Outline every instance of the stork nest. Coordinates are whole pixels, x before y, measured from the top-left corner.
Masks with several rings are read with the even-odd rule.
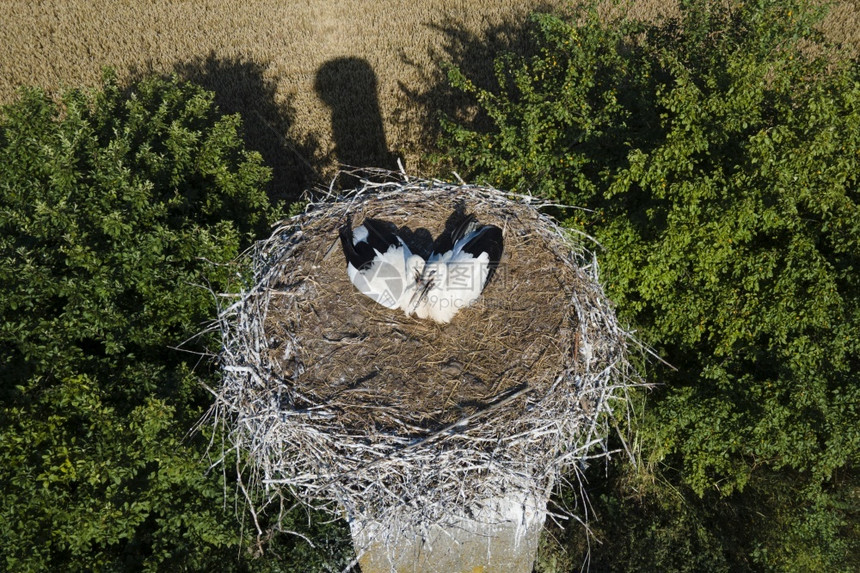
[[[557,479],[589,458],[608,455],[607,439],[613,411],[620,403],[626,412],[625,389],[630,382],[626,348],[629,336],[618,323],[597,279],[597,263],[571,234],[537,209],[546,205],[531,197],[514,195],[486,187],[411,178],[382,171],[375,182],[363,180],[356,190],[309,205],[305,213],[285,222],[253,251],[254,282],[218,315],[222,336],[223,385],[215,391],[214,419],[225,425],[231,444],[251,461],[253,482],[276,500],[286,490],[307,504],[366,522],[400,508],[405,527],[441,523],[484,499],[522,487],[524,476],[542,500]],[[445,326],[383,307],[357,291],[349,280],[337,233],[350,213],[357,226],[368,216],[392,223],[413,251],[427,257],[434,238],[456,224],[452,213],[474,213],[480,222],[503,228],[505,247],[500,266],[476,304],[461,311]]]

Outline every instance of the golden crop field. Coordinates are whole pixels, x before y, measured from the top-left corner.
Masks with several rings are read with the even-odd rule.
[[[420,155],[427,138],[428,114],[447,105],[441,66],[446,60],[458,63],[473,77],[492,74],[492,51],[507,44],[532,10],[560,8],[569,3],[558,0],[383,0],[375,2],[356,0],[50,0],[4,0],[0,28],[0,104],[13,100],[18,85],[35,85],[55,93],[64,88],[98,86],[103,66],[112,66],[123,80],[151,72],[176,73],[214,90],[222,111],[243,113],[250,147],[260,150],[275,172],[275,193],[293,194],[309,183],[325,183],[339,164],[393,166],[400,156],[409,171],[421,171]],[[825,24],[831,35],[851,46],[860,45],[860,0],[843,0]],[[656,18],[674,11],[674,4],[659,0],[631,0],[632,11],[639,17]]]

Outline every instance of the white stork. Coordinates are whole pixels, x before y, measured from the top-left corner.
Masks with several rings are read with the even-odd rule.
[[[473,215],[468,215],[448,239],[437,245],[424,266],[416,286],[419,290],[412,296],[408,313],[413,313],[420,318],[430,318],[440,323],[448,323],[459,310],[469,306],[477,300],[497,267],[503,251],[503,238],[501,229],[493,225],[480,225]]]
[[[373,219],[365,219],[364,223],[353,230],[351,224],[351,217],[347,216],[346,224],[340,229],[340,238],[347,264],[347,272],[352,283],[361,293],[388,308],[406,310],[416,288],[416,282],[424,267],[425,261],[421,256],[412,254],[408,247],[399,236],[389,230],[380,222]]]
[[[469,215],[447,239],[438,243],[426,261],[412,252],[401,238],[375,219],[366,219],[362,225],[352,230],[350,217],[340,231],[340,237],[347,264],[347,271],[352,283],[362,293],[390,309],[401,309],[408,315],[431,319],[440,323],[448,323],[459,310],[469,306],[476,301],[491,277],[501,257],[503,246],[502,230],[496,226],[478,224],[473,215]]]

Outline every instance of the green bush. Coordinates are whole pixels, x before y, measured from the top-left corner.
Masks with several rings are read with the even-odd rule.
[[[193,85],[165,79],[147,79],[123,90],[108,73],[99,92],[69,91],[58,103],[36,89],[24,89],[18,102],[3,109],[0,119],[0,494],[0,569],[15,571],[247,570],[246,546],[253,538],[236,517],[235,500],[227,500],[220,470],[208,475],[204,437],[187,434],[211,402],[199,379],[217,383],[208,365],[199,361],[206,337],[181,345],[201,329],[215,314],[214,293],[228,287],[237,270],[228,264],[276,215],[263,190],[270,174],[258,154],[245,151],[241,141],[239,116],[221,116],[213,104],[213,94]]]
[[[480,113],[474,123],[445,118],[442,148],[473,179],[583,207],[565,222],[596,236],[608,288],[620,312],[675,369],[649,368],[649,381],[659,383],[638,426],[645,459],[666,485],[651,496],[681,496],[690,504],[719,567],[835,571],[857,567],[856,473],[860,443],[858,366],[860,362],[860,274],[857,267],[860,250],[860,68],[855,61],[839,61],[814,31],[817,14],[803,2],[758,1],[733,3],[693,0],[682,3],[681,18],[655,27],[636,22],[603,23],[592,9],[567,20],[547,14],[532,17],[533,53],[521,55],[504,54],[497,59],[498,90],[479,89],[455,68],[450,73],[451,84],[472,95]],[[603,508],[617,517],[643,506],[628,500]],[[655,560],[643,568],[681,570],[651,547]],[[678,545],[677,530],[650,539],[645,530],[644,542]],[[652,504],[654,525],[668,500]],[[742,520],[731,528],[727,503]]]

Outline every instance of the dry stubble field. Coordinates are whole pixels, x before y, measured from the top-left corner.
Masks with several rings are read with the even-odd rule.
[[[36,85],[54,93],[64,88],[98,86],[103,66],[112,66],[123,80],[149,73],[176,73],[214,90],[222,111],[243,113],[249,145],[261,151],[275,171],[273,194],[292,197],[308,184],[327,182],[339,163],[393,167],[396,156],[403,159],[409,171],[422,171],[421,156],[434,110],[451,106],[440,65],[448,60],[464,67],[472,76],[492,73],[492,51],[511,42],[529,10],[562,8],[569,3],[558,0],[394,0],[371,2],[359,0],[155,0],[144,2],[133,0],[4,0],[0,28],[0,104],[14,99],[18,85]],[[842,0],[824,25],[831,37],[850,46],[855,55],[860,35],[860,0]],[[675,0],[631,0],[631,13],[650,19],[673,13]]]

